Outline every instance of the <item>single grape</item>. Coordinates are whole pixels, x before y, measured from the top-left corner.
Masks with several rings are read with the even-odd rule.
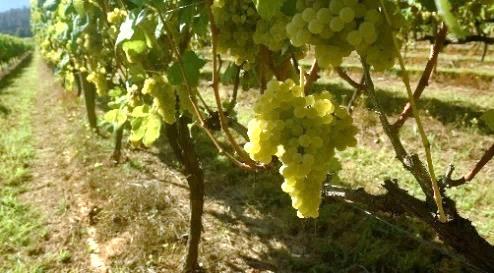
[[[329,7],[331,12],[335,15],[338,15],[340,11],[340,10],[344,8],[344,4],[342,0],[332,0],[330,3]]]
[[[316,11],[312,8],[308,8],[303,11],[302,16],[303,20],[308,23],[312,21],[316,16]]]
[[[342,30],[343,30],[344,26],[344,22],[339,17],[335,17],[331,20],[330,25],[331,31],[338,32]]]
[[[339,13],[339,16],[341,20],[345,23],[349,23],[354,20],[355,16],[355,13],[353,9],[349,7],[344,7],[346,8],[341,9]]]
[[[349,33],[348,34],[346,39],[348,43],[355,47],[357,47],[362,41],[362,35],[360,31],[353,31]]]
[[[311,33],[316,34],[320,34],[323,30],[324,26],[316,17],[314,20],[310,21],[308,28]]]
[[[328,23],[331,21],[332,15],[330,10],[328,9],[330,8],[322,8],[320,9],[319,9],[316,16],[319,21],[323,23]]]

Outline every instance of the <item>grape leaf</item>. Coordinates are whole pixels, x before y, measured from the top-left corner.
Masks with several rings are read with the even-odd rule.
[[[131,135],[129,136],[129,140],[132,142],[138,142],[142,140],[146,132],[146,128],[145,123],[146,120],[142,118],[140,118],[132,120],[131,124],[132,128]]]
[[[69,54],[68,54],[64,52],[62,55],[62,57],[59,62],[56,66],[55,72],[58,74],[59,73],[62,71],[64,71],[70,63],[70,58]]]
[[[184,83],[184,75],[187,79],[187,81],[190,86],[197,86],[199,83],[200,74],[200,70],[207,62],[197,56],[195,52],[188,50],[183,54],[181,59],[181,63],[175,62],[169,69],[167,74],[169,82],[173,85],[179,85]],[[182,74],[182,69],[184,70]]]
[[[117,46],[124,41],[132,39],[136,30],[136,26],[143,22],[145,18],[147,15],[146,10],[142,10],[138,13],[134,12],[130,12],[127,16],[124,22],[121,24],[118,36],[116,41],[115,46]]]
[[[116,130],[123,126],[127,120],[127,116],[122,110],[118,109],[115,109],[108,112],[104,115],[104,120],[107,122],[112,124],[114,129],[115,130]]]
[[[141,105],[143,106],[139,106],[135,107],[131,114],[132,117],[139,118],[143,118],[149,116],[149,110],[150,110],[148,105]]]
[[[486,111],[481,117],[481,119],[487,126],[490,130],[494,132],[494,109],[493,109]]]
[[[117,46],[123,41],[131,39],[134,34],[135,30],[134,31],[135,23],[135,18],[133,13],[129,13],[127,17],[123,23],[121,24],[119,33],[116,42],[115,46]]]
[[[280,11],[284,4],[286,0],[253,0],[257,10],[259,14],[263,19],[268,20],[275,16]]]
[[[50,11],[55,11],[57,8],[59,4],[59,0],[50,0],[46,1],[43,5],[43,9]]]
[[[87,16],[83,16],[77,15],[73,20],[72,24],[71,38],[71,42],[70,46],[72,51],[76,51],[78,47],[77,40],[84,31],[88,28],[89,24],[89,17]]]
[[[138,142],[142,141],[143,144],[147,147],[149,147],[159,138],[161,130],[162,125],[162,121],[160,116],[156,114],[146,114],[148,115],[134,119],[131,123],[132,127],[132,131],[129,140],[132,142]]]
[[[162,124],[160,116],[156,115],[153,114],[148,117],[146,124],[146,131],[144,136],[142,140],[143,144],[147,147],[151,146],[155,141],[159,138]]]
[[[122,47],[125,52],[137,55],[140,55],[146,52],[147,48],[146,44],[144,41],[140,40],[129,40],[131,41],[127,41],[122,44]]]
[[[230,63],[221,76],[221,81],[224,83],[229,84],[233,84],[235,80],[237,74],[240,67],[235,64],[236,63]]]
[[[202,12],[198,14],[193,18],[192,26],[192,30],[197,34],[200,35],[204,35],[204,36],[208,34],[209,26],[209,18],[207,13],[206,12]]]

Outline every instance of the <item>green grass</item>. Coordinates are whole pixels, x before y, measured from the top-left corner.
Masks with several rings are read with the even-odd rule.
[[[446,126],[450,124],[463,128],[475,128],[486,134],[487,128],[479,119],[485,111],[494,105],[494,98],[488,94],[475,94],[472,89],[472,93],[469,96],[467,91],[452,90],[445,86],[445,89],[426,89],[418,103],[421,112],[436,119]],[[400,114],[408,100],[402,83],[393,80],[392,82],[376,83],[378,99],[388,115],[393,115]],[[330,90],[339,102],[346,103],[353,93],[353,89],[341,80],[337,78],[325,78],[314,85],[317,90]],[[365,107],[371,108],[371,102],[364,96],[362,102]]]
[[[3,131],[0,135],[0,257],[0,272],[11,273],[37,273],[44,272],[41,261],[32,261],[28,254],[34,251],[44,234],[41,224],[41,217],[34,209],[20,202],[18,196],[24,189],[31,176],[29,165],[34,155],[34,149],[31,143],[32,138],[31,125],[31,111],[33,104],[37,80],[37,69],[32,60],[28,60],[0,83],[0,103],[9,111],[5,114],[0,116],[0,127]]]

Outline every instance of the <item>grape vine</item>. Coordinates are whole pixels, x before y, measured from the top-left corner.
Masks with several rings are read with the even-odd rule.
[[[68,90],[78,85],[83,91],[91,126],[97,131],[96,100],[108,104],[102,122],[112,129],[117,143],[121,143],[123,135],[133,147],[152,147],[161,138],[167,138],[191,188],[191,225],[184,271],[192,272],[198,268],[198,256],[204,195],[204,173],[195,151],[195,140],[190,128],[198,127],[211,141],[219,153],[246,170],[255,171],[277,168],[284,179],[281,189],[289,195],[297,215],[302,218],[318,218],[324,184],[337,182],[340,169],[338,152],[355,145],[357,129],[350,114],[333,99],[332,90],[319,91],[311,87],[320,72],[335,69],[341,74],[340,67],[351,54],[357,54],[363,63],[364,79],[358,87],[372,96],[371,70],[380,71],[392,68],[397,60],[404,67],[399,53],[403,43],[410,38],[407,32],[413,19],[412,12],[421,13],[421,22],[455,22],[453,14],[464,14],[465,19],[479,8],[487,19],[494,12],[474,4],[455,6],[447,12],[449,20],[438,9],[431,11],[431,1],[349,0],[211,0],[201,1],[179,0],[163,1],[141,0],[130,1],[114,0],[41,0],[33,2],[32,18],[37,43],[45,60],[53,66]],[[244,135],[235,116],[236,98],[239,85],[260,93],[253,108],[254,115],[247,126],[248,141],[243,143],[239,135]],[[434,171],[431,161],[429,173],[415,170],[408,165],[409,156],[399,144],[385,116],[379,112],[385,131],[398,151],[399,158],[423,185],[430,181]],[[484,35],[492,31],[487,25],[460,24],[465,32],[478,27]],[[18,53],[1,49],[0,63]],[[230,90],[230,82],[235,84],[233,98],[226,102],[222,96]],[[316,62],[308,76],[301,61]],[[10,43],[0,36],[0,46]],[[415,21],[414,32],[423,27]],[[412,92],[407,81],[407,91]]]

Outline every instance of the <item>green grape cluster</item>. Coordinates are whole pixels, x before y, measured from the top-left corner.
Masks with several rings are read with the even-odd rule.
[[[283,190],[291,196],[293,206],[297,211],[297,215],[302,218],[309,217],[318,217],[319,206],[321,201],[321,188],[329,173],[337,172],[339,164],[335,154],[336,149],[341,150],[356,144],[355,136],[357,129],[352,124],[352,119],[343,108],[335,105],[329,92],[325,91],[312,95],[305,96],[302,88],[290,80],[283,82],[272,80],[268,85],[265,94],[259,98],[254,108],[255,118],[249,122],[248,129],[249,142],[245,145],[245,149],[252,159],[267,164],[271,162],[273,156],[277,156],[281,162],[280,174],[284,177]]]
[[[107,13],[107,21],[112,25],[120,25],[124,21],[127,16],[127,12],[126,11],[121,9],[115,8],[114,10]]]
[[[219,30],[218,39],[219,51],[226,53],[230,53],[235,59],[236,63],[240,65],[245,61],[252,61],[256,58],[257,48],[252,38],[253,35],[256,31],[257,22],[260,18],[252,0],[215,0],[212,6],[212,11],[215,21],[216,26]]]
[[[171,124],[175,123],[176,119],[176,96],[173,87],[169,84],[164,76],[152,76],[154,77],[147,78],[144,82],[142,90],[142,94],[149,95],[153,97],[153,108],[156,108],[159,114],[166,123]]]
[[[286,16],[280,14],[269,20],[260,19],[257,23],[256,30],[253,36],[254,43],[266,46],[269,50],[274,51],[279,51],[285,46],[288,41],[286,32],[285,30],[286,26],[289,22],[289,18]]]
[[[367,62],[377,70],[383,70],[393,66],[396,55],[392,39],[394,28],[400,28],[403,20],[399,11],[392,2],[386,1],[385,5],[392,22],[393,30],[386,22],[386,18],[379,0],[297,0],[297,12],[292,18],[291,22],[287,24],[286,31],[293,45],[299,47],[309,44],[315,46],[315,52],[318,63],[323,68],[340,65],[345,57],[349,56],[352,51],[356,51],[362,56],[366,58]]]
[[[106,73],[106,69],[101,67],[96,69],[88,74],[87,79],[87,81],[94,84],[96,88],[97,93],[99,96],[103,96],[107,94],[108,88],[108,83]]]

